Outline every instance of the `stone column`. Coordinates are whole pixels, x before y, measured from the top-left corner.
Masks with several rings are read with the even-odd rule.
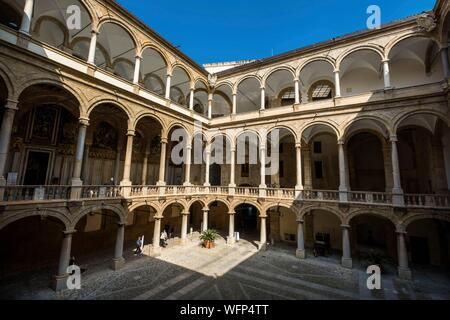
[[[69,265],[71,252],[72,235],[76,230],[67,231],[63,232],[63,237],[60,254],[59,261],[58,270],[58,274],[54,278],[53,288],[57,291],[61,291],[62,290],[67,289],[67,281],[69,274],[67,273],[67,269]]]
[[[401,187],[400,171],[399,164],[397,146],[397,136],[390,136],[391,146],[391,157],[392,161],[393,179],[393,187],[392,191],[393,197],[393,202],[394,206],[404,206],[404,202],[403,191]]]
[[[124,266],[125,260],[123,257],[123,248],[124,240],[125,224],[123,223],[118,223],[118,228],[116,236],[116,241],[115,246],[114,257],[112,263],[112,269],[114,270],[118,270],[122,268]]]
[[[311,160],[310,147],[308,146],[304,148],[304,154],[303,152],[304,158],[304,167],[305,183],[304,188],[308,190],[311,190],[312,188],[312,171]]]
[[[116,152],[116,157],[114,165],[114,183],[117,185],[120,179],[119,175],[120,173],[120,165],[121,155],[121,151],[120,142]]]
[[[208,228],[208,221],[209,209],[210,208],[206,207],[202,209],[203,213],[202,231],[202,232],[207,230]]]
[[[233,93],[232,102],[232,114],[235,115],[237,111],[237,94],[235,93]]]
[[[122,182],[121,180],[121,185],[126,186],[131,186],[130,174],[131,174],[132,155],[133,151],[133,139],[135,134],[134,130],[128,130],[127,135],[127,141],[125,159],[123,177]]]
[[[301,191],[303,190],[302,173],[302,167],[301,148],[301,143],[297,143],[295,144],[296,154],[296,183],[295,190],[297,191]]]
[[[181,212],[182,217],[181,234],[181,244],[185,244],[187,240],[187,228],[189,212]]]
[[[231,245],[235,243],[235,237],[234,232],[235,234],[234,227],[234,221],[235,213],[234,211],[230,211],[229,213],[228,211],[229,219],[229,231],[227,239],[227,244],[229,244]]]
[[[348,225],[342,225],[342,249],[343,253],[341,263],[343,267],[348,268],[352,268],[352,262],[351,251],[349,233],[350,226]]]
[[[442,64],[443,72],[445,79],[448,79],[450,76],[449,60],[448,51],[448,47],[445,47],[440,50]]]
[[[90,64],[95,65],[95,58],[97,39],[98,33],[96,30],[92,30],[91,33],[90,48],[89,46],[88,61],[86,61]]]
[[[266,154],[266,146],[263,144],[261,144],[260,147],[260,186],[259,184],[260,192],[260,196],[265,196],[265,193],[267,186],[265,182],[266,168],[265,166],[266,164],[265,158]]]
[[[296,256],[301,259],[305,259],[306,258],[306,254],[304,242],[304,221],[302,220],[297,220],[297,245]]]
[[[347,170],[346,167],[347,165],[345,157],[344,142],[341,140],[338,141],[339,164],[339,180],[340,178],[339,193],[340,201],[343,202],[347,202],[348,200],[348,188],[346,178],[346,174]]]
[[[208,119],[211,119],[212,117],[212,109],[213,95],[214,94],[210,93],[208,95]]]
[[[171,83],[171,79],[172,75],[171,74],[167,74],[166,88],[165,97],[166,99],[170,99]]]
[[[72,184],[73,186],[74,182],[78,183],[81,182],[81,174],[82,164],[85,146],[85,141],[87,128],[88,124],[89,124],[87,119],[80,119],[78,134],[77,144],[76,149],[75,162],[73,170],[72,179]]]
[[[189,107],[190,110],[194,110],[194,92],[195,94],[194,88],[191,88],[190,91]]]
[[[389,59],[386,59],[382,61],[383,67],[384,86],[385,89],[387,89],[391,88],[390,73],[389,63]]]
[[[135,65],[133,81],[134,84],[139,84],[139,80],[140,70],[141,62],[142,58],[141,57],[137,55],[135,58]]]
[[[405,238],[406,232],[402,231],[397,231],[397,240],[398,262],[398,272],[399,278],[407,280],[411,280],[412,278],[412,274],[410,268],[409,270],[408,261],[408,256],[406,247],[405,242]]]
[[[233,188],[236,187],[235,180],[235,164],[236,160],[235,156],[236,150],[234,146],[232,146],[230,151],[231,155],[230,174],[230,182],[229,187]]]
[[[89,174],[89,156],[90,148],[91,144],[85,143],[85,148],[83,157],[82,174],[82,178],[84,183],[87,183],[88,178]]]
[[[26,0],[25,3],[24,8],[23,15],[20,28],[20,32],[25,34],[28,35],[30,34],[31,22],[33,14],[34,6],[34,0]]]
[[[161,224],[162,216],[154,216],[154,224],[153,241],[151,250],[150,255],[152,256],[156,256],[160,254],[161,253],[160,242]]]
[[[299,91],[300,93],[299,84],[299,79],[295,79],[294,81],[295,93],[295,104],[299,104],[300,102],[300,98]]]
[[[335,98],[337,98],[341,97],[341,90],[340,77],[340,73],[338,69],[334,70],[335,82]]]
[[[261,87],[261,101],[260,110],[265,110],[265,88],[263,87]]]
[[[211,152],[211,146],[212,145],[208,144],[205,149],[205,179],[204,186],[209,187],[210,185],[210,170]]]
[[[147,185],[148,166],[148,161],[150,154],[150,141],[148,141],[146,145],[145,155],[143,160],[142,177],[142,185]]]
[[[162,186],[166,185],[165,178],[165,172],[166,154],[166,150],[168,141],[167,138],[161,138],[161,145],[160,156],[159,175],[159,180],[157,184],[157,185]]]
[[[266,220],[267,216],[260,216],[260,238],[259,249],[261,249],[265,250],[266,248],[267,239]]]
[[[10,143],[13,124],[16,110],[17,110],[17,102],[8,100],[5,106],[5,109],[1,125],[0,132],[0,186],[6,186],[6,179],[5,175],[6,165]]]
[[[183,185],[185,186],[189,186],[191,185],[190,180],[191,159],[192,150],[192,147],[189,143],[187,146],[186,144],[185,168],[185,177]]]
[[[77,144],[75,157],[75,161],[72,174],[71,189],[71,199],[79,199],[81,192],[81,186],[83,185],[83,181],[81,179],[81,173],[83,157],[85,145],[86,131],[87,131],[88,121],[87,119],[80,119],[78,134]]]

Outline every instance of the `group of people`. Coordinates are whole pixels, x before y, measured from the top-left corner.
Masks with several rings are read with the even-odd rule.
[[[160,246],[165,248],[168,244],[168,239],[172,238],[172,237],[174,233],[174,228],[169,226],[170,225],[166,225],[160,235]],[[143,249],[143,236],[140,236],[136,242],[135,256],[136,255],[138,255],[142,253]]]

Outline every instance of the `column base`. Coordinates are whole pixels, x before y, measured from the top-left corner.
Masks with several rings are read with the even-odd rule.
[[[179,243],[181,244],[179,245],[186,245],[187,241],[187,238],[181,238]]]
[[[352,259],[350,258],[343,258],[342,257],[341,262],[342,267],[350,269],[352,269]]]
[[[342,202],[348,202],[348,190],[346,189],[339,189],[339,201]]]
[[[303,196],[303,190],[304,190],[303,186],[295,186],[295,199],[300,200],[302,200]]]
[[[162,249],[160,246],[156,247],[152,246],[149,246],[148,251],[148,255],[152,257],[157,257],[161,255]]]
[[[212,185],[209,183],[204,183],[203,186],[205,187],[209,187]]]
[[[69,275],[67,274],[65,275],[58,275],[54,276],[52,285],[52,289],[56,291],[62,291],[68,289],[67,286],[67,282]]]
[[[405,206],[404,197],[403,193],[397,192],[399,191],[395,192],[393,191],[392,197],[392,201],[393,205],[397,207],[401,207]]]
[[[296,257],[300,259],[306,259],[306,251],[303,249],[297,249],[296,252]]]
[[[122,196],[126,197],[130,196],[131,192],[131,190],[132,182],[129,180],[122,180],[120,183],[120,187],[122,187]]]
[[[81,198],[83,182],[81,179],[77,178],[73,178],[71,182],[70,199],[79,199]]]
[[[264,251],[267,250],[267,244],[265,243],[258,243],[258,250]]]
[[[185,182],[184,181],[183,186],[187,186],[188,187],[193,185],[189,182]]]
[[[125,264],[125,259],[122,257],[118,258],[116,258],[112,260],[111,269],[115,271],[117,271],[123,268]]]
[[[232,245],[235,244],[236,240],[234,236],[233,237],[227,236],[227,240],[226,240],[228,245]]]
[[[403,280],[412,280],[412,273],[410,269],[409,268],[399,267],[398,268],[398,277]]]
[[[259,196],[262,197],[266,197],[267,191],[266,193],[267,186],[265,185],[260,185],[259,188]]]
[[[166,182],[164,181],[159,181],[155,184],[158,186],[166,186]]]

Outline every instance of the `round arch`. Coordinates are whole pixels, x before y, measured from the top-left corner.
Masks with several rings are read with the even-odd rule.
[[[337,217],[341,224],[343,224],[344,220],[343,214],[337,209],[327,206],[315,205],[311,205],[305,207],[298,210],[297,215],[297,220],[302,221],[300,220],[304,220],[304,216],[308,213],[315,210],[319,210],[328,212],[333,214]]]
[[[289,66],[280,66],[272,69],[271,69],[265,73],[261,80],[262,85],[265,86],[267,79],[272,75],[278,71],[285,71],[289,72],[292,76],[292,82],[296,78],[295,71],[296,70]]]
[[[66,231],[73,230],[70,219],[64,214],[56,210],[48,209],[43,210],[32,210],[34,211],[26,210],[22,210],[12,215],[9,215],[0,220],[0,230],[13,223],[20,220],[25,219],[29,217],[39,216],[43,218],[48,217],[46,216],[52,217],[59,221],[64,227]]]
[[[163,131],[165,130],[166,126],[166,125],[162,118],[155,112],[141,111],[136,115],[133,123],[132,124],[132,128],[136,128],[141,119],[149,118],[156,121],[161,127]]]
[[[112,205],[107,205],[103,204],[99,206],[90,206],[84,209],[83,209],[76,214],[72,220],[70,227],[71,229],[75,229],[79,221],[85,216],[91,212],[101,209],[104,210],[108,210],[114,212],[117,216],[119,220],[119,223],[125,223],[127,219],[127,213],[128,215],[127,209],[126,209],[119,205],[116,206]]]
[[[176,205],[182,208],[182,212],[189,212],[189,208],[190,208],[185,200],[179,199],[175,199],[177,200],[173,200],[166,203],[161,207],[161,215],[162,217],[166,209],[173,205]]]
[[[435,116],[437,117],[445,123],[450,127],[450,119],[444,114],[438,111],[431,109],[422,109],[420,110],[404,112],[403,112],[395,117],[393,120],[393,134],[397,133],[403,121],[404,121],[408,118],[416,115],[423,114]]]
[[[386,58],[390,56],[392,49],[403,41],[412,38],[419,37],[426,38],[434,42],[439,48],[439,41],[433,36],[427,33],[423,32],[412,31],[412,32],[407,33],[395,38],[388,42],[388,43],[385,47],[384,51],[384,55]]]
[[[283,129],[288,131],[293,136],[296,143],[300,141],[300,139],[298,139],[298,136],[296,132],[292,128],[287,125],[279,124],[274,124],[273,126],[269,127],[269,129],[267,131],[267,136],[269,136],[270,132],[277,129]]]
[[[375,53],[380,56],[380,60],[384,60],[385,56],[382,47],[375,45],[365,45],[353,48],[352,48],[342,53],[336,60],[336,69],[339,70],[341,65],[344,60],[352,54],[361,51],[365,51],[365,50],[374,52]]]
[[[86,111],[85,118],[89,118],[93,110],[97,107],[104,104],[109,104],[113,105],[124,112],[127,115],[129,123],[132,123],[133,116],[130,108],[124,104],[121,103],[115,100],[109,99],[103,99],[101,98],[91,104]]]
[[[154,44],[149,42],[145,42],[141,47],[139,51],[138,52],[138,56],[142,57],[146,50],[153,50],[159,54],[167,67],[169,66],[169,58],[166,53],[157,46]]]
[[[305,139],[304,138],[305,131],[315,126],[320,125],[324,126],[331,130],[335,135],[337,139],[341,136],[340,132],[338,128],[335,124],[330,121],[332,120],[327,121],[323,120],[318,120],[320,121],[314,121],[306,124],[302,127],[301,127],[299,136],[301,139]],[[308,135],[309,137],[304,141],[309,142],[315,134],[310,134]]]
[[[342,127],[342,132],[343,132],[341,137],[339,137],[340,140],[349,141],[351,137],[362,130],[369,130],[375,132],[379,135],[383,136],[386,139],[388,139],[390,134],[392,134],[389,124],[386,120],[380,117],[376,116],[360,116],[346,122]],[[361,125],[355,127],[356,124]]]
[[[353,218],[360,216],[365,215],[375,216],[385,220],[387,220],[392,223],[394,227],[399,223],[398,218],[394,215],[387,213],[371,209],[359,209],[355,211],[352,211],[350,214],[346,215],[343,221],[344,224],[349,225]]]
[[[328,57],[313,57],[303,62],[297,67],[296,72],[296,78],[299,78],[301,73],[305,67],[314,62],[324,62],[329,63],[333,70],[336,69],[336,64],[334,60]]]
[[[408,226],[412,223],[419,220],[428,219],[435,219],[450,222],[450,217],[448,214],[434,213],[418,213],[420,214],[415,214],[408,216],[404,219],[401,221],[399,221],[398,225],[400,229],[399,231],[406,231]]]
[[[129,28],[126,24],[119,20],[111,17],[110,16],[106,16],[102,18],[101,18],[98,23],[97,29],[99,33],[101,32],[101,28],[105,25],[109,23],[114,24],[124,29],[128,34],[134,45],[135,50],[136,54],[137,52],[141,52],[140,47],[141,47],[139,41],[138,41],[136,36],[132,29]]]
[[[245,81],[249,79],[254,79],[258,82],[260,87],[261,87],[262,84],[262,80],[260,76],[256,75],[246,75],[238,80],[235,84],[234,89],[233,87],[233,92],[235,93],[237,92],[240,85]]]

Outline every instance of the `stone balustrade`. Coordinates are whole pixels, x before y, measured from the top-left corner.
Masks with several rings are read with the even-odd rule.
[[[185,197],[198,196],[231,196],[249,198],[258,198],[277,199],[289,201],[343,202],[348,203],[378,205],[393,205],[393,198],[391,193],[356,191],[347,192],[347,201],[343,201],[340,197],[341,192],[334,190],[299,190],[284,188],[265,188],[262,197],[261,188],[249,187],[205,186],[179,186],[175,185],[161,186],[150,185],[146,186],[124,186],[106,185],[84,186],[77,187],[67,186],[50,185],[48,186],[8,186],[0,187],[1,202],[5,205],[9,203],[25,203],[39,201],[110,199],[125,198],[129,199],[138,198],[157,198],[163,196],[181,196]],[[437,208],[450,209],[450,194],[404,194],[405,207],[418,208]],[[79,192],[71,192],[76,188]],[[73,194],[78,195],[73,198]]]

